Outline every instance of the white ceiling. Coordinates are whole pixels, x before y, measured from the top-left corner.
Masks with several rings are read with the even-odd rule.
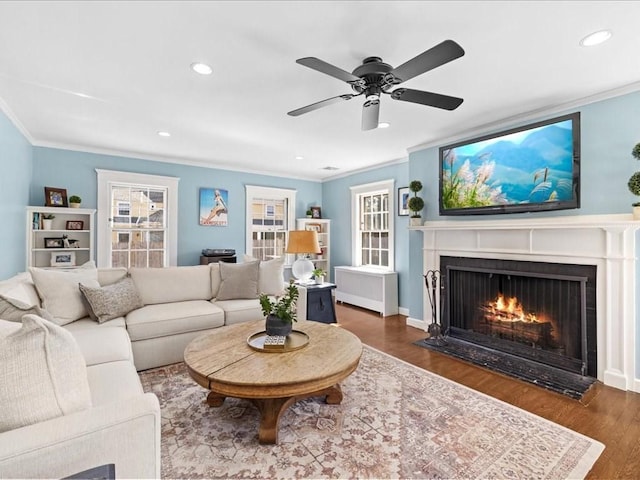
[[[591,1],[487,2],[320,1],[196,2],[1,2],[0,7],[0,105],[34,144],[319,180],[405,158],[412,147],[437,143],[486,128],[488,124],[533,114],[608,91],[640,90],[639,37],[637,23],[640,16],[640,2]],[[286,112],[323,99],[352,92],[348,84],[295,63],[299,57],[314,56],[350,72],[368,56],[378,56],[395,67],[446,39],[453,39],[465,49],[465,56],[406,82],[402,86],[462,97],[466,101],[454,112],[382,98],[380,120],[391,123],[391,128],[360,131],[362,97],[292,118]],[[614,32],[608,43],[592,48],[579,47],[580,38],[603,27]],[[207,62],[215,69],[211,76],[199,76],[188,68],[193,61]],[[169,139],[156,135],[162,129],[171,132]],[[339,167],[335,172],[322,169],[327,166]]]

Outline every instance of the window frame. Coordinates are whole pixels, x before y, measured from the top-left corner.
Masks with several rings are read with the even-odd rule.
[[[378,269],[384,271],[394,271],[395,265],[395,180],[389,179],[381,181],[358,185],[350,187],[351,193],[352,238],[352,265]],[[388,258],[389,262],[389,266],[362,265],[362,251],[360,223],[360,197],[363,195],[373,195],[377,193],[385,193],[388,197],[388,246],[389,254]]]
[[[112,184],[158,187],[162,187],[167,189],[165,237],[166,244],[165,255],[165,262],[167,266],[177,266],[178,248],[178,186],[180,178],[156,175],[99,169],[95,169],[97,176],[97,203],[98,207],[96,227],[97,243],[97,251],[96,260],[98,268],[111,268],[111,230],[109,221],[111,210],[110,200],[111,188]]]

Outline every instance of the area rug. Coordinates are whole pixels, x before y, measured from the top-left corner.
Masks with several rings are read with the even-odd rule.
[[[583,479],[603,450],[604,445],[578,433],[365,346],[358,369],[342,383],[344,398],[340,405],[326,405],[321,398],[306,399],[291,406],[281,419],[278,445],[259,445],[257,436],[259,413],[247,400],[227,399],[222,407],[212,408],[205,403],[207,391],[191,380],[183,363],[141,373],[143,388],[159,397],[162,413],[162,478],[363,478],[392,479],[405,478],[474,479],[478,478],[521,479]]]

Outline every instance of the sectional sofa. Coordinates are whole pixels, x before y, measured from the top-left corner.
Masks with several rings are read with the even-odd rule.
[[[280,294],[284,287],[283,260],[277,259],[266,262],[249,261],[239,264],[215,264],[156,269],[136,268],[97,269],[91,264],[66,272],[49,269],[34,269],[0,283],[0,398],[0,478],[62,478],[103,465],[114,464],[117,478],[160,478],[160,410],[156,395],[143,392],[137,371],[182,361],[184,349],[191,340],[204,333],[232,324],[262,317],[257,293]]]

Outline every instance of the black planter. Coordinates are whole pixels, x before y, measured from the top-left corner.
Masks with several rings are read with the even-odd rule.
[[[266,317],[265,328],[267,335],[272,336],[286,336],[290,334],[292,330],[292,323],[279,317],[273,315],[269,315]]]

